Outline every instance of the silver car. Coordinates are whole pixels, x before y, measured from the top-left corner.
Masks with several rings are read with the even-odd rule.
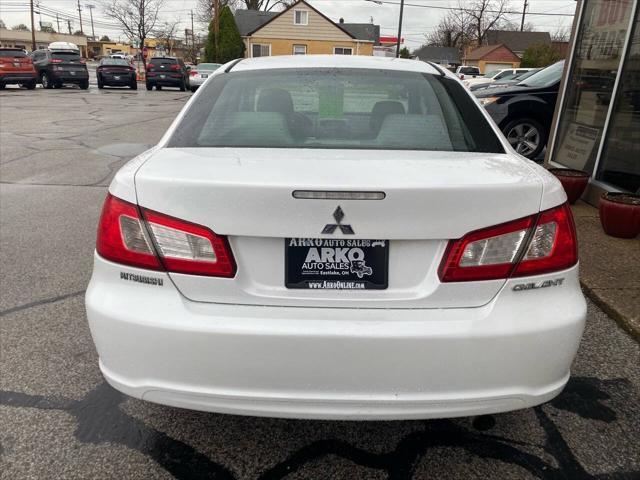
[[[196,66],[192,67],[190,71],[190,90],[194,92],[202,85],[211,74],[221,66],[221,64],[213,63],[201,63]]]

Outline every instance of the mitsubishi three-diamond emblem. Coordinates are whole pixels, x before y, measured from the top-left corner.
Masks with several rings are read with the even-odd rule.
[[[333,234],[338,227],[343,234],[356,234],[350,224],[343,224],[341,223],[345,215],[343,211],[339,205],[333,213],[333,216],[335,220],[336,224],[328,224],[323,228],[322,234]]]

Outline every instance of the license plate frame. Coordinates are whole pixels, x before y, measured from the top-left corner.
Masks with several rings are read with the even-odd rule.
[[[388,288],[389,254],[390,244],[389,240],[343,239],[312,238],[284,238],[284,285],[288,289],[329,290],[384,290]]]

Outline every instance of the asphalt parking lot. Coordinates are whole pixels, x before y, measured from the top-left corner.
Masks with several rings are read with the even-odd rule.
[[[137,401],[118,393],[103,381],[84,314],[83,295],[90,276],[96,224],[106,189],[116,169],[158,140],[191,93],[165,89],[161,91],[107,89],[100,91],[93,85],[87,92],[74,88],[29,91],[10,88],[0,93],[0,435],[0,477],[8,479],[45,478],[84,479],[201,479],[329,479],[458,479],[463,478],[640,479],[640,347],[591,302],[587,327],[569,385],[559,397],[544,406],[506,414],[449,420],[386,422],[301,421],[231,416],[188,411]]]

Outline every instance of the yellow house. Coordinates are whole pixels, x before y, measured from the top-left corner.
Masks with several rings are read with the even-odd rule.
[[[132,54],[133,50],[131,46],[132,45],[115,42],[107,41],[88,41],[88,45],[89,55],[93,57],[102,56],[107,56],[116,53]]]
[[[373,55],[373,47],[376,42],[375,38],[368,35],[364,38],[360,38],[345,27],[343,23],[336,24],[324,15],[303,0],[297,2],[280,12],[265,12],[250,10],[235,10],[235,20],[246,47],[245,56],[251,57],[300,54]]]

